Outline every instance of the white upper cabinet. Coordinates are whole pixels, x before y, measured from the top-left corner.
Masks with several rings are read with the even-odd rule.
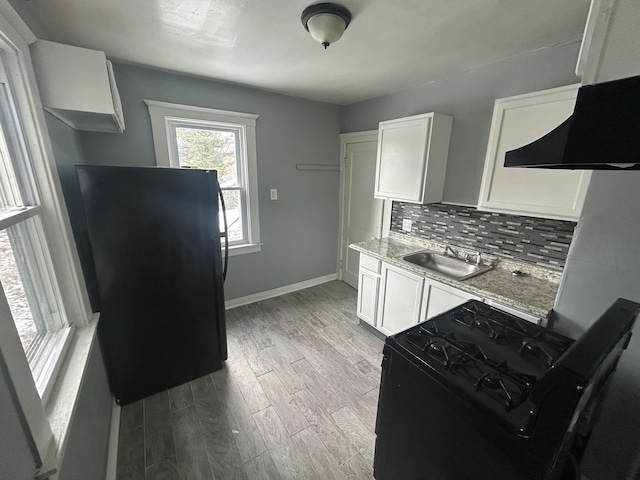
[[[441,201],[443,191],[452,121],[452,117],[436,113],[430,113],[381,122],[379,128],[375,188],[375,197],[415,203],[432,203]]]
[[[585,29],[576,71],[576,74],[582,78],[582,84],[587,85],[640,75],[640,29],[637,22],[640,17],[640,0],[592,0],[590,11]]]
[[[575,221],[579,218],[591,175],[590,171],[504,167],[505,153],[528,144],[547,134],[572,115],[579,85],[577,84],[496,100],[495,103],[478,205],[479,209],[522,215]]]
[[[124,121],[120,99],[111,64],[103,52],[41,40],[32,45],[31,54],[42,102],[44,109],[74,129],[103,132],[122,132],[124,128]]]

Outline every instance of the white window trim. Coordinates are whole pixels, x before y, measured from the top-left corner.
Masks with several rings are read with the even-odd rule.
[[[19,410],[35,463],[42,466],[39,475],[44,475],[57,469],[65,452],[69,431],[95,335],[98,315],[92,313],[64,201],[43,111],[29,52],[29,43],[36,41],[35,37],[6,0],[0,0],[0,49],[4,54],[18,113],[21,117],[23,131],[40,200],[40,217],[46,233],[47,242],[69,324],[77,327],[49,400],[45,407],[38,394],[25,356],[13,324],[5,321],[10,313],[4,293],[0,287],[0,352],[0,361],[8,376],[8,386]]]
[[[247,204],[247,227],[248,243],[229,247],[229,256],[252,253],[261,251],[258,197],[257,172],[256,121],[259,115],[176,104],[145,99],[151,120],[157,166],[177,168],[177,164],[171,162],[169,134],[166,119],[200,120],[204,121],[235,125],[244,125],[246,138],[246,158],[247,170],[246,174]]]

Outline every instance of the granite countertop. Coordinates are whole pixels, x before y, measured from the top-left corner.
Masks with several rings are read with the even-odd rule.
[[[464,281],[457,281],[404,261],[395,257],[421,250],[433,250],[441,253],[446,245],[424,240],[404,239],[393,233],[389,238],[371,240],[350,245],[351,248],[422,276],[432,279],[486,299],[492,300],[545,319],[553,307],[562,272],[552,270],[526,263],[503,259],[493,256],[483,254],[483,263],[493,264],[494,268],[488,272]],[[511,272],[519,269],[527,274],[523,276],[514,276]],[[463,253],[472,252],[461,248],[453,247]]]

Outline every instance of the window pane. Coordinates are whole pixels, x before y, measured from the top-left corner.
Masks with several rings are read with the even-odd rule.
[[[31,344],[38,334],[31,309],[28,302],[23,283],[18,266],[11,244],[9,236],[5,229],[0,232],[0,280],[16,326],[24,350],[27,352]]]
[[[10,158],[9,149],[6,141],[4,119],[0,119],[0,211],[23,204],[18,183]],[[4,92],[0,88],[0,106],[1,104],[0,113],[4,107],[2,104]]]
[[[33,369],[33,360],[44,338],[47,334],[67,328],[67,323],[64,319],[59,294],[49,279],[51,270],[42,246],[42,231],[39,217],[36,216],[22,221],[0,232],[0,280],[13,316],[25,352]]]
[[[214,170],[218,171],[219,182],[222,187],[239,186],[239,181],[237,161],[237,132],[232,130],[226,130],[186,127],[176,127],[176,138],[178,158],[181,167],[187,167]]]
[[[223,190],[223,194],[227,213],[228,231],[228,236],[230,244],[241,242],[245,239],[245,220],[243,216],[243,209],[241,204],[242,200],[241,195],[239,190]],[[224,231],[224,220],[221,214],[220,217],[220,230]]]

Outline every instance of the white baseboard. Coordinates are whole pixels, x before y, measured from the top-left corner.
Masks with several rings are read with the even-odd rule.
[[[118,449],[118,444],[120,424],[120,419],[121,407],[116,403],[114,398],[112,411],[110,433],[105,480],[116,480]]]
[[[337,273],[331,274],[297,283],[254,294],[229,300],[225,302],[225,308],[229,309],[253,303],[293,292],[338,279]]]

